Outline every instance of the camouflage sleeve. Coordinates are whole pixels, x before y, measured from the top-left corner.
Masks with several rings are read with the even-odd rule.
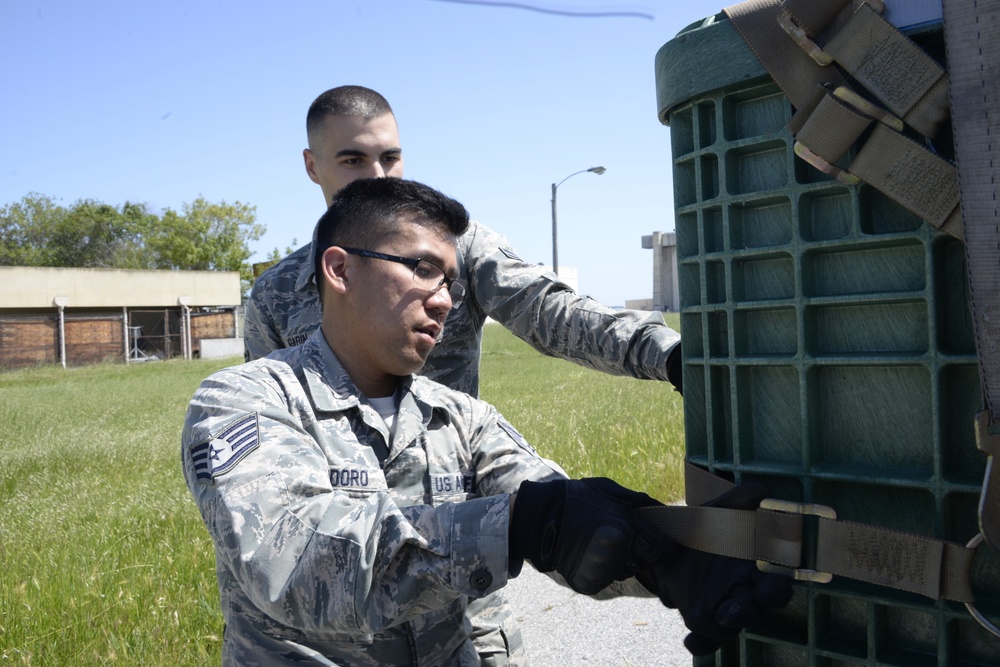
[[[541,457],[519,432],[494,409],[490,418],[483,420],[484,426],[479,436],[479,450],[485,460],[479,461],[477,467],[483,475],[484,488],[479,489],[480,493],[498,491],[509,493],[516,490],[522,480],[542,481],[568,476],[558,464]],[[634,578],[614,582],[591,598],[602,600],[623,597],[657,597]],[[547,572],[548,576],[561,585],[570,588],[565,580],[557,572]]]
[[[524,480],[540,481],[568,477],[562,468],[553,461],[543,458],[510,423],[491,406],[484,404],[488,411],[479,422],[474,441],[475,463],[477,474],[477,492],[481,495],[507,494],[515,492]]]
[[[266,356],[271,352],[284,347],[278,333],[274,328],[266,297],[269,288],[265,281],[258,279],[251,290],[251,295],[245,307],[244,332],[245,360],[250,361]]]
[[[615,310],[589,297],[579,294],[542,267],[524,262],[511,250],[503,236],[480,224],[467,240],[465,251],[472,293],[484,312],[543,354],[561,358],[603,372],[645,379],[667,380],[667,358],[681,336],[666,325],[660,313],[625,309]]]
[[[462,406],[458,413],[471,415],[469,421],[475,424],[473,441],[476,454],[477,484],[476,492],[481,495],[496,493],[513,493],[523,480],[542,481],[568,477],[564,470],[553,461],[542,458],[518,431],[492,405],[470,397],[465,397],[470,407]],[[592,597],[602,600],[620,597],[657,597],[634,578],[614,582]],[[545,574],[562,586],[569,587],[564,578],[554,571]]]
[[[332,633],[372,633],[443,606],[463,595],[480,597],[506,584],[509,495],[401,510],[392,499],[377,462],[367,468],[366,490],[331,486],[329,451],[332,446],[348,455],[364,456],[364,448],[350,430],[331,437],[325,429],[322,446],[299,417],[301,408],[279,389],[289,378],[274,378],[265,371],[239,367],[214,374],[199,387],[189,408],[182,436],[182,456],[185,479],[213,539],[218,560],[250,601],[277,622],[321,638]]]

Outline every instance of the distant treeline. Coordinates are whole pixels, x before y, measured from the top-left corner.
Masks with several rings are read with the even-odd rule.
[[[247,292],[252,282],[248,242],[259,240],[266,228],[257,222],[255,206],[240,203],[210,202],[201,197],[183,205],[181,212],[167,208],[159,214],[151,212],[147,204],[128,202],[117,206],[90,199],[82,199],[67,207],[59,204],[51,197],[32,192],[17,202],[0,207],[0,266],[240,271],[243,293]]]

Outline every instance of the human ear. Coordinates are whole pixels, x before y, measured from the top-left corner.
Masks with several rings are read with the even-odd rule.
[[[315,184],[321,184],[315,171],[315,159],[312,152],[309,148],[305,148],[303,151],[304,166],[308,176]]]
[[[349,255],[341,247],[333,246],[326,249],[323,254],[321,264],[323,279],[328,288],[337,293],[343,294],[350,290],[350,282],[348,271]]]

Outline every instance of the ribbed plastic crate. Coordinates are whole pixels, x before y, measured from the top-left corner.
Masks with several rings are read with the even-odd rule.
[[[670,125],[683,344],[686,445],[689,460],[738,479],[757,479],[769,484],[775,497],[832,506],[841,518],[964,543],[976,534],[978,498],[986,460],[975,444],[973,421],[981,399],[969,308],[963,243],[940,233],[867,186],[844,186],[795,157],[787,125],[792,108],[728,20],[720,16],[687,29],[660,49],[656,61],[660,117]],[[835,577],[831,584],[797,584],[793,603],[710,658],[696,659],[694,665],[781,667],[1000,665],[1000,640],[978,624],[961,605]],[[1000,622],[1000,559],[983,545],[975,556],[973,585],[980,611]],[[940,29],[913,37],[940,51]]]

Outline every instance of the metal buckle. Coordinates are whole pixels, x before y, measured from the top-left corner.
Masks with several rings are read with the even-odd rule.
[[[777,16],[777,22],[789,36],[794,41],[820,66],[827,66],[834,62],[834,58],[827,53],[809,37],[805,29],[799,25],[791,14],[788,9],[782,9]]]
[[[836,512],[832,507],[809,503],[800,503],[779,499],[769,498],[764,500],[759,504],[760,509],[794,514],[811,515],[836,521]],[[828,583],[834,578],[832,574],[811,569],[801,568],[792,568],[776,565],[767,561],[757,560],[756,565],[760,571],[788,576],[798,581],[807,581],[817,583]]]
[[[856,185],[861,183],[861,179],[831,164],[813,152],[800,142],[796,141],[793,147],[795,154],[802,159],[822,172],[831,176],[840,182],[846,185]]]
[[[836,98],[847,104],[866,115],[877,120],[887,126],[899,132],[904,131],[904,122],[900,119],[888,111],[870,102],[845,86],[839,86],[833,90],[832,95]]]
[[[975,416],[974,426],[977,446],[980,450],[989,455],[996,455],[1000,456],[1000,432],[995,432],[991,430],[991,416],[989,410],[980,410]]]
[[[991,418],[988,410],[983,410],[977,413],[975,420],[976,443],[979,450],[988,455],[978,510],[978,516],[980,535],[994,551],[1000,552],[1000,503],[998,499],[1000,495],[1000,434],[991,431]]]
[[[990,621],[976,608],[972,602],[968,602],[964,605],[972,617],[985,629],[995,636],[1000,637],[1000,627],[994,624]],[[967,543],[966,548],[971,549],[976,549],[984,540],[982,533],[978,533]]]

